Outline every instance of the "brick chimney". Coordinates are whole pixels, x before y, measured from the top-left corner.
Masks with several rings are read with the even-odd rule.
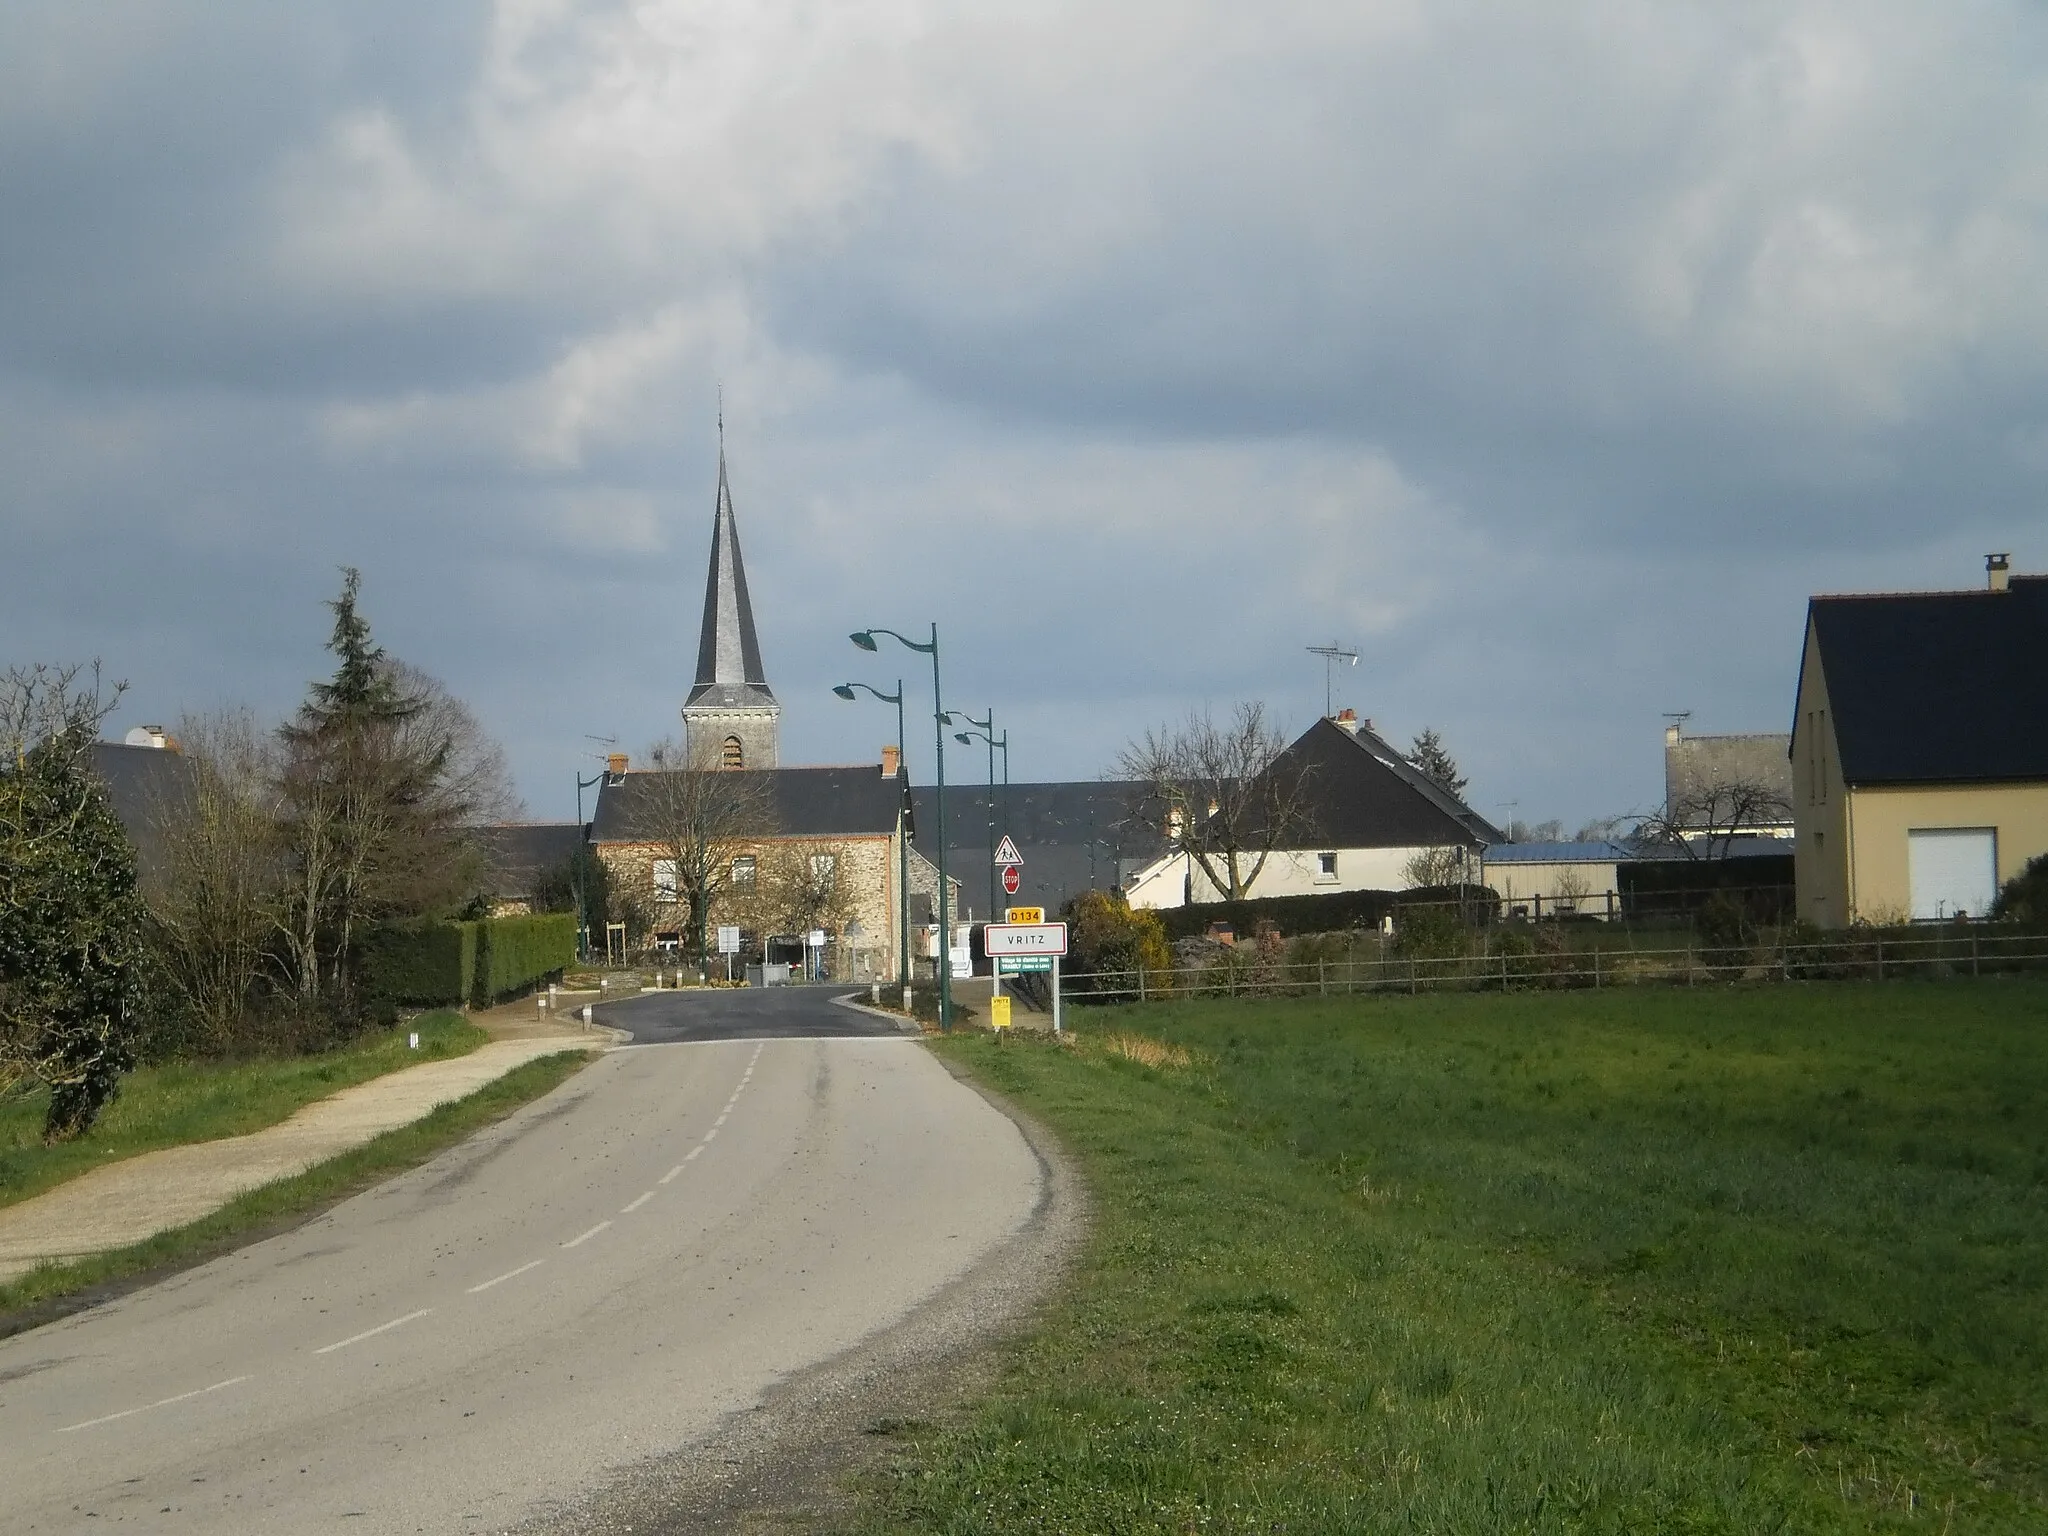
[[[1356,734],[1359,725],[1358,718],[1354,709],[1346,707],[1332,717],[1332,722],[1340,728],[1351,734]]]
[[[1987,555],[1986,563],[1988,590],[1992,592],[2004,592],[2009,589],[2010,561],[2009,553],[2001,552]]]
[[[887,745],[882,748],[881,771],[883,777],[893,779],[898,775],[900,767],[900,748],[896,745]]]
[[[627,753],[613,753],[608,756],[608,773],[615,781],[623,777],[628,768],[629,758]]]

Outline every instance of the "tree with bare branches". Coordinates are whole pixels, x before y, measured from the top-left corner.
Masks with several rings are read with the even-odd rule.
[[[1176,847],[1226,900],[1244,900],[1275,851],[1289,847],[1306,831],[1308,770],[1287,755],[1287,742],[1268,719],[1263,704],[1246,702],[1236,705],[1228,721],[1218,723],[1207,709],[1191,711],[1182,723],[1150,731],[1124,749],[1114,766],[1117,776],[1143,785],[1145,808]]]
[[[657,914],[671,917],[678,929],[691,932],[695,958],[701,966],[707,951],[707,931],[713,910],[733,887],[737,860],[757,857],[758,843],[775,831],[775,806],[767,774],[704,766],[672,739],[656,743],[648,753],[650,769],[638,774],[634,806],[641,839],[651,847],[650,890],[644,894]]]
[[[1674,847],[1696,861],[1727,858],[1734,839],[1748,829],[1780,823],[1789,817],[1792,808],[1781,789],[1752,779],[1734,778],[1700,784],[1671,796],[1665,805],[1639,822],[1633,835],[1637,842]]]
[[[230,1049],[241,1043],[275,944],[286,887],[285,849],[279,838],[275,787],[281,763],[278,746],[245,709],[182,718],[176,734],[192,770],[173,803],[157,803],[150,810],[158,841],[157,873],[143,891],[153,927],[160,971],[182,1004],[189,1045],[210,1053]]]

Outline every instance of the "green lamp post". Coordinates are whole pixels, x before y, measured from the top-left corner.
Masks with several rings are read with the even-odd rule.
[[[995,761],[997,752],[1001,751],[1003,762],[1003,787],[1002,816],[1004,833],[1012,830],[1008,825],[1008,791],[1009,775],[1007,730],[999,735],[993,734],[993,712],[991,708],[987,719],[979,720],[963,713],[964,723],[976,729],[955,733],[955,740],[967,747],[977,740],[988,743],[989,838],[990,892],[989,921],[993,922],[1001,906],[998,895],[995,855],[998,829],[995,790]]]
[[[888,636],[913,651],[931,656],[934,682],[935,769],[937,796],[938,895],[937,909],[940,944],[938,964],[940,1031],[950,1032],[953,1016],[951,986],[951,918],[946,867],[944,748],[945,726],[950,722],[942,703],[939,636],[934,620],[929,642],[919,642],[890,629],[878,627],[853,633],[850,638],[857,647],[870,653],[879,651],[877,636]]]
[[[899,944],[899,983],[904,990],[906,1010],[909,1006],[911,980],[908,935],[908,832],[903,810],[899,806],[899,911],[897,921]],[[856,700],[856,690],[865,691],[881,702],[895,704],[899,719],[897,738],[900,748],[907,748],[904,715],[904,682],[899,678],[895,694],[884,693],[864,683],[846,683],[833,687],[834,694],[847,701]]]

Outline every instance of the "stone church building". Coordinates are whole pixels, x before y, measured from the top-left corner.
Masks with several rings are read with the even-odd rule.
[[[898,969],[906,862],[912,963],[929,970],[938,870],[915,849],[909,778],[898,745],[884,747],[877,762],[857,765],[783,767],[779,748],[780,704],[766,679],[721,443],[709,564],[695,677],[681,710],[685,766],[634,767],[625,755],[613,756],[601,786],[589,837],[639,919],[637,937],[691,951],[696,924],[675,878],[676,855],[706,854],[718,889],[706,915],[707,931],[729,923],[742,929],[742,954],[751,959],[800,962],[807,933],[825,933],[824,968],[837,980],[893,979]]]

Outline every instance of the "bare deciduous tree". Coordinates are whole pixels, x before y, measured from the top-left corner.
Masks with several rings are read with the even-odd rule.
[[[1734,838],[1747,829],[1784,821],[1792,808],[1781,790],[1751,779],[1731,779],[1699,786],[1672,797],[1664,807],[1640,821],[1633,835],[1638,842],[1676,847],[1692,859],[1713,860],[1727,857]]]
[[[1287,755],[1285,739],[1268,721],[1263,704],[1238,703],[1228,722],[1218,723],[1207,710],[1191,711],[1181,724],[1151,731],[1120,753],[1114,772],[1143,786],[1147,811],[1214,888],[1230,900],[1244,900],[1274,852],[1291,846],[1304,830],[1308,785],[1307,768]]]
[[[693,762],[681,744],[668,740],[653,745],[648,754],[651,769],[641,775],[634,803],[641,837],[651,846],[654,863],[652,899],[658,909],[665,902],[679,929],[691,931],[697,960],[702,964],[711,912],[730,889],[736,859],[755,854],[760,840],[774,831],[774,804],[768,777],[760,772],[705,767]]]
[[[1467,851],[1454,845],[1420,849],[1404,863],[1402,873],[1411,888],[1441,887],[1463,882],[1470,866]]]
[[[274,787],[280,766],[277,746],[244,709],[182,719],[176,733],[192,772],[175,801],[151,808],[160,848],[158,875],[145,887],[145,900],[156,928],[161,969],[181,999],[196,1037],[189,1042],[207,1052],[228,1049],[240,1038],[277,933],[286,888],[284,850],[278,836]]]

